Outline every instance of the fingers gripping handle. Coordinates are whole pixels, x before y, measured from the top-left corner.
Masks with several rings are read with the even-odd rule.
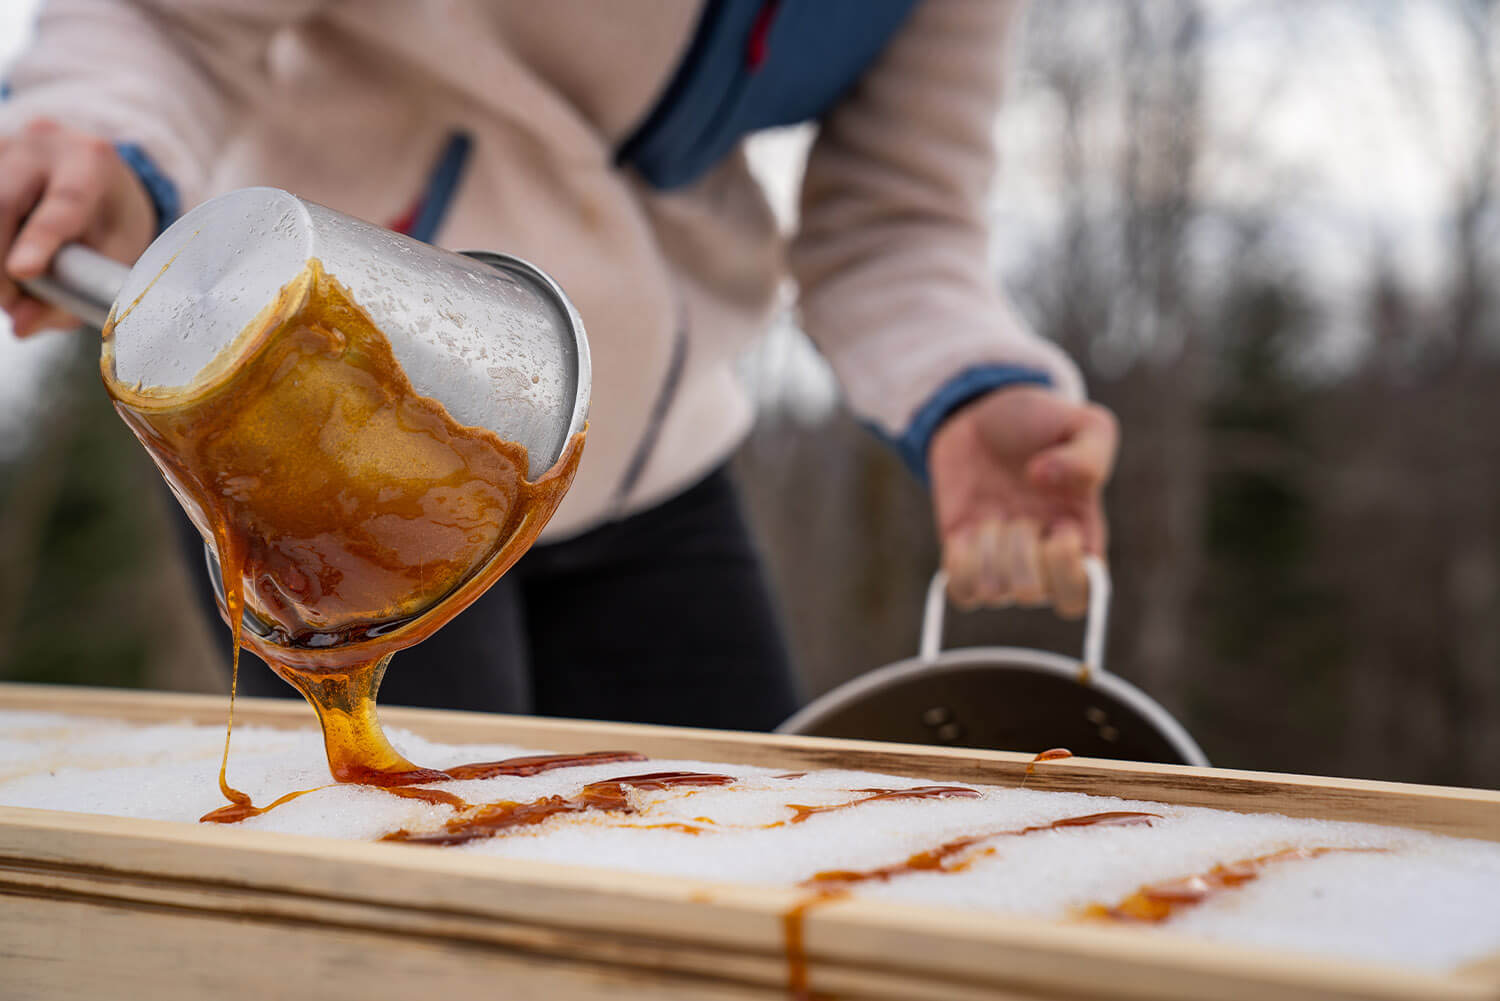
[[[46,276],[20,282],[29,294],[52,305],[63,308],[91,326],[102,329],[114,302],[130,272],[129,267],[79,244],[67,244],[56,253]]]
[[[1084,567],[1089,580],[1089,604],[1084,633],[1083,662],[1096,672],[1104,672],[1104,647],[1112,585],[1108,569],[1101,560],[1092,555],[1084,558]],[[929,586],[923,620],[919,651],[920,660],[933,661],[940,653],[946,604],[947,574],[940,568],[934,575]]]

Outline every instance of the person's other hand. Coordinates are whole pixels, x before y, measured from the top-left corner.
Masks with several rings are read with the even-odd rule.
[[[1103,555],[1107,539],[1100,493],[1112,470],[1118,439],[1117,421],[1110,411],[1098,405],[1070,401],[1043,387],[1017,386],[995,390],[962,407],[943,422],[931,441],[928,460],[938,530],[951,598],[962,607],[1016,604],[1027,606],[1052,605],[1061,616],[1078,617],[1088,608],[1088,582],[1083,563],[1084,554]]]
[[[154,237],[156,227],[155,208],[143,185],[109,142],[41,118],[28,124],[20,133],[0,139],[0,308],[10,315],[16,336],[24,337],[44,328],[73,326],[77,323],[66,313],[25,294],[16,281],[42,276],[60,245],[76,240],[126,263],[134,262]]]

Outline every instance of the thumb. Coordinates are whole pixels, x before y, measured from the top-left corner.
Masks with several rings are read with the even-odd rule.
[[[1046,490],[1087,492],[1099,488],[1108,478],[1113,467],[1118,441],[1118,422],[1110,411],[1094,403],[1080,406],[1070,434],[1058,443],[1040,451],[1027,463],[1026,476],[1035,485]]]

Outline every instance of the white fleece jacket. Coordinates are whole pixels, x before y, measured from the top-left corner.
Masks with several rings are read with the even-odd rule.
[[[589,334],[595,369],[591,433],[579,477],[544,538],[560,538],[676,493],[726,457],[746,433],[753,415],[731,368],[736,355],[765,327],[778,283],[789,274],[797,283],[804,326],[832,363],[852,410],[893,436],[901,435],[919,408],[959,373],[990,363],[1046,371],[1058,392],[1082,396],[1079,375],[1062,353],[1026,330],[1002,300],[988,271],[983,206],[994,171],[993,133],[1014,6],[1012,0],[924,0],[857,84],[824,118],[806,169],[798,233],[782,236],[739,150],[687,188],[661,193],[613,163],[613,151],[655,103],[694,33],[700,0],[47,0],[35,42],[7,72],[11,96],[0,108],[0,133],[44,115],[141,147],[176,185],[185,207],[232,188],[265,183],[378,223],[406,214],[448,136],[460,129],[473,138],[473,154],[434,243],[457,249],[495,249],[524,256],[553,274],[576,302]],[[686,324],[686,367],[647,464],[622,509],[613,498],[663,385],[676,331]]]

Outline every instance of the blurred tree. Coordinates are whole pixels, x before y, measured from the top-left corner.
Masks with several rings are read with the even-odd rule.
[[[116,415],[99,383],[95,340],[81,337],[63,365],[53,373],[53,407],[32,444],[5,473],[6,490],[0,497],[0,589],[0,679],[136,687],[150,684],[200,690],[218,690],[219,655],[208,643],[196,609],[187,602],[182,565],[165,532],[166,493],[154,468]]]
[[[1500,228],[1493,191],[1497,138],[1495,1],[1452,0],[1428,6],[1292,3],[1238,6],[1215,21],[1251,16],[1283,25],[1290,49],[1308,20],[1331,15],[1380,27],[1394,94],[1412,106],[1406,130],[1417,149],[1441,149],[1439,89],[1416,68],[1419,41],[1402,18],[1419,13],[1456,23],[1472,129],[1440,168],[1449,182],[1434,282],[1413,273],[1411,248],[1377,230],[1366,244],[1341,239],[1334,263],[1303,226],[1309,179],[1282,163],[1262,134],[1262,115],[1301,96],[1279,69],[1241,103],[1249,117],[1204,126],[1224,106],[1206,93],[1207,6],[1187,0],[1135,5],[1060,0],[1032,6],[1022,52],[1021,103],[1053,212],[1031,232],[1014,290],[1033,322],[1083,363],[1093,395],[1120,413],[1125,443],[1110,497],[1116,594],[1109,663],[1174,709],[1220,765],[1500,786],[1500,359],[1500,320],[1489,285]],[[738,461],[813,690],[913,653],[922,583],[935,564],[920,494],[846,418],[811,429],[771,413]],[[953,617],[949,641],[1077,649],[1077,629],[1037,613],[1009,611]],[[1208,195],[1207,172],[1250,166],[1259,188]],[[1326,360],[1331,331],[1359,337],[1353,354]],[[1343,270],[1354,278],[1342,288],[1328,281]]]
[[[1336,598],[1317,577],[1315,555],[1318,473],[1309,426],[1316,400],[1295,367],[1297,358],[1316,325],[1316,314],[1294,278],[1244,259],[1241,270],[1251,277],[1230,289],[1222,314],[1218,373],[1207,413],[1208,444],[1207,503],[1204,525],[1205,586],[1195,601],[1205,664],[1234,666],[1195,672],[1190,716],[1209,744],[1224,749],[1220,756],[1239,756],[1256,746],[1256,766],[1296,771],[1338,755],[1345,712],[1340,672],[1348,657]]]

